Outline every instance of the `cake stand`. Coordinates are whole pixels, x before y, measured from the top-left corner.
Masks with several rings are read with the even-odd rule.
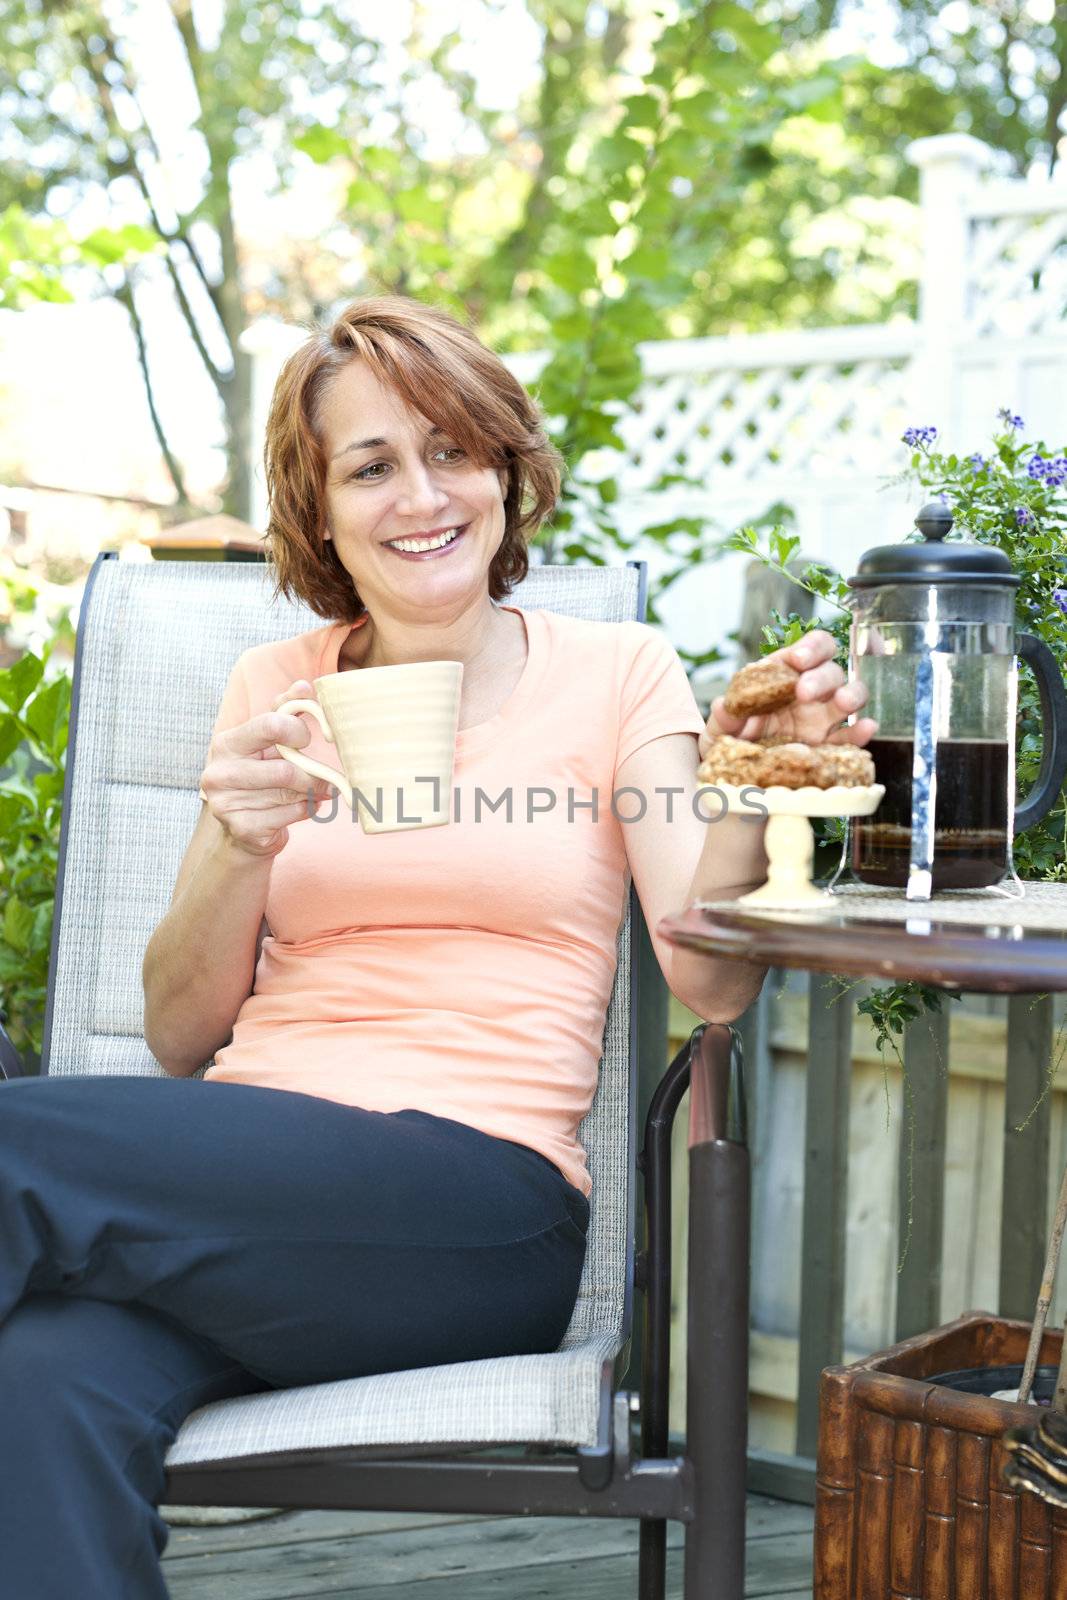
[[[757,805],[762,805],[768,814],[764,841],[769,865],[765,884],[739,898],[738,904],[759,904],[783,908],[833,905],[835,900],[827,891],[813,884],[814,836],[810,817],[865,816],[874,812],[886,792],[882,784],[858,786],[837,785],[824,789],[808,786],[793,789],[773,784],[764,789],[751,785],[739,786],[718,782],[713,787],[726,797],[728,811],[752,818]]]

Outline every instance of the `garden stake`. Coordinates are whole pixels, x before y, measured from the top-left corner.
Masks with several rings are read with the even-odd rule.
[[[1065,1169],[1058,1198],[1036,1309],[1019,1392],[1019,1404],[1025,1404],[1029,1402],[1041,1342],[1051,1301],[1067,1215],[1067,1169]],[[1063,1410],[1062,1393],[1067,1378],[1062,1358],[1056,1392],[1055,1405]],[[1067,1332],[1065,1332],[1064,1349],[1067,1352]]]

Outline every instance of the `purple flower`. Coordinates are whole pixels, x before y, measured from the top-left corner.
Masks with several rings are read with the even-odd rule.
[[[967,458],[967,463],[975,474],[986,469],[987,464],[984,457],[979,453],[976,452]]]
[[[936,439],[938,430],[935,426],[924,426],[922,427],[908,427],[902,436],[902,442],[913,448],[925,447]]]
[[[1033,514],[1027,507],[1020,506],[1015,509],[1016,520],[1022,526],[1028,525],[1034,521]]]
[[[1036,454],[1030,458],[1027,468],[1028,476],[1032,479],[1043,482],[1050,488],[1060,488],[1067,479],[1067,455],[1048,459]]]
[[[1052,595],[1053,603],[1062,614],[1067,618],[1067,589],[1061,588],[1055,588]]]
[[[1000,419],[1003,420],[1007,427],[1015,429],[1022,429],[1025,425],[1023,419],[1019,416],[1013,413],[1007,408],[1001,408],[997,414]]]

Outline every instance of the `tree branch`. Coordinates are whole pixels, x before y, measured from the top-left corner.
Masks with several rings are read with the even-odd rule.
[[[72,28],[72,34],[81,50],[83,61],[96,89],[110,134],[124,144],[129,154],[128,162],[116,162],[105,152],[104,159],[108,170],[114,177],[120,173],[132,176],[137,182],[154,228],[168,246],[173,245],[176,236],[163,228],[145,179],[136,158],[136,153],[129,134],[122,126],[116,112],[110,84],[88,42],[88,28],[103,40],[105,59],[122,73],[124,88],[130,93],[125,68],[118,56],[115,40],[102,16],[96,16]],[[169,248],[164,259],[180,309],[203,365],[220,395],[226,380],[210,356]],[[183,236],[180,241],[192,252],[189,243]]]
[[[132,283],[128,274],[124,274],[124,283],[114,296],[126,307],[136,344],[138,359],[144,384],[149,411],[159,445],[176,490],[179,503],[189,504],[182,468],[170,448],[157,407],[147,359],[147,352],[142,322],[136,307]]]

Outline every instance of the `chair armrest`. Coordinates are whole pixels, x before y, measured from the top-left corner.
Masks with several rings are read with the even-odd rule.
[[[23,1064],[20,1055],[0,1022],[0,1078],[5,1079],[25,1076]]]

